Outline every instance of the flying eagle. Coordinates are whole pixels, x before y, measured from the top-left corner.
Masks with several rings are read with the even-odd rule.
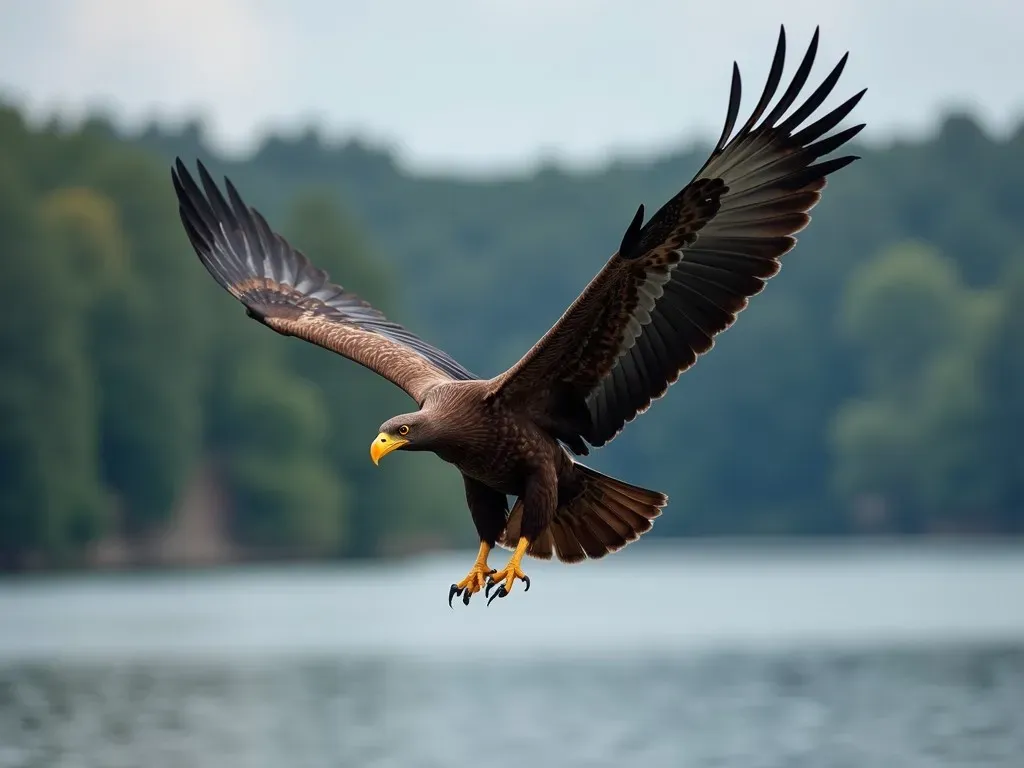
[[[699,172],[645,224],[642,204],[624,233],[619,248],[550,330],[512,368],[486,380],[336,283],[271,228],[262,215],[245,203],[228,178],[225,197],[202,164],[198,164],[200,187],[179,158],[171,172],[181,219],[195,252],[215,280],[245,306],[247,314],[282,335],[298,337],[359,363],[401,388],[416,402],[417,410],[385,420],[369,449],[374,464],[393,451],[430,451],[461,470],[466,501],[480,540],[478,557],[466,577],[450,587],[448,601],[459,595],[465,604],[482,588],[489,603],[510,593],[517,579],[531,585],[521,566],[524,555],[573,563],[617,551],[649,530],[667,502],[666,495],[603,475],[573,458],[608,443],[702,355],[780,268],[780,258],[793,248],[831,174],[859,158],[849,155],[818,162],[858,134],[863,123],[822,138],[854,109],[864,90],[809,124],[805,124],[833,90],[846,64],[847,53],[809,96],[787,116],[807,80],[818,48],[818,30],[784,94],[768,112],[782,76],[787,41],[782,27],[765,88],[751,115],[733,136],[741,99],[741,77],[734,62],[728,112],[720,139]],[[487,557],[497,544],[513,552],[501,571],[490,567]],[[517,497],[510,511],[507,496]]]

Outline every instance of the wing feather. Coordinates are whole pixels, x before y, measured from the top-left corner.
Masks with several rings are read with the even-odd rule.
[[[437,384],[454,380],[471,380],[477,378],[447,354],[387,318],[359,296],[330,281],[328,275],[274,231],[260,213],[247,205],[229,179],[225,179],[226,199],[202,163],[198,163],[200,187],[179,158],[171,174],[182,223],[195,252],[214,279],[244,305],[249,315],[281,334],[298,337],[355,361],[400,387],[421,406],[428,390]]]
[[[517,364],[491,382],[490,397],[520,398],[552,411],[579,397],[586,403],[586,419],[577,419],[569,446],[579,454],[610,441],[714,345],[715,337],[731,326],[748,303],[781,268],[780,258],[795,246],[795,235],[806,226],[830,175],[857,159],[853,155],[818,161],[859,134],[863,123],[824,137],[845,119],[864,95],[864,89],[804,127],[835,88],[848,60],[845,54],[807,98],[797,103],[817,55],[819,36],[817,29],[786,90],[768,112],[781,82],[786,49],[785,31],[782,27],[766,84],[752,113],[734,136],[743,84],[734,63],[729,104],[721,137],[695,178],[643,225],[643,205],[627,229],[619,249],[557,322]],[[549,414],[551,420],[566,428],[560,414]]]

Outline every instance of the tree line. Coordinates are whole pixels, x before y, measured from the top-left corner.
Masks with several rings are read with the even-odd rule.
[[[75,564],[88,547],[110,533],[143,538],[167,523],[197,467],[212,468],[226,492],[231,537],[267,555],[344,557],[380,554],[394,541],[417,539],[439,545],[472,543],[458,472],[430,456],[410,455],[386,468],[373,468],[366,450],[379,422],[411,405],[400,390],[346,360],[259,326],[205,274],[180,227],[168,163],[177,154],[228,175],[270,222],[336,279],[486,377],[509,366],[548,328],[611,254],[639,201],[654,209],[688,181],[709,149],[699,145],[647,162],[615,162],[585,173],[545,166],[515,177],[480,181],[410,173],[392,151],[354,141],[331,143],[315,132],[269,138],[244,161],[217,157],[196,124],[174,132],[156,124],[130,136],[105,119],[32,127],[10,106],[0,108],[0,211],[4,317],[0,334],[0,564]],[[947,115],[928,139],[856,148],[864,158],[833,178],[782,269],[703,359],[589,464],[670,494],[670,505],[650,535],[1020,533],[1024,527],[1024,454],[1017,434],[1024,425],[1024,126],[1005,139],[989,137],[968,114]]]

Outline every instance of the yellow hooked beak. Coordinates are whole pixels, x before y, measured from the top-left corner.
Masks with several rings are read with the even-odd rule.
[[[409,441],[404,438],[381,432],[374,440],[371,444],[370,451],[370,456],[376,466],[380,459],[395,450],[407,444]]]

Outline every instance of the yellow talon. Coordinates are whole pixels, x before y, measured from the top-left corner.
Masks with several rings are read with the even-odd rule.
[[[485,587],[489,575],[495,572],[487,563],[487,558],[491,548],[486,542],[481,542],[480,548],[476,561],[465,578],[459,582],[451,585],[449,593],[449,606],[452,607],[452,601],[455,596],[462,596],[463,603],[468,605],[470,597]]]
[[[498,588],[488,601],[489,605],[496,597],[504,597],[509,594],[516,579],[522,580],[525,585],[524,591],[528,591],[530,587],[530,579],[522,570],[520,564],[530,543],[525,537],[521,537],[513,554],[505,568],[493,574],[489,577],[485,595],[489,593],[491,588],[497,584]]]

